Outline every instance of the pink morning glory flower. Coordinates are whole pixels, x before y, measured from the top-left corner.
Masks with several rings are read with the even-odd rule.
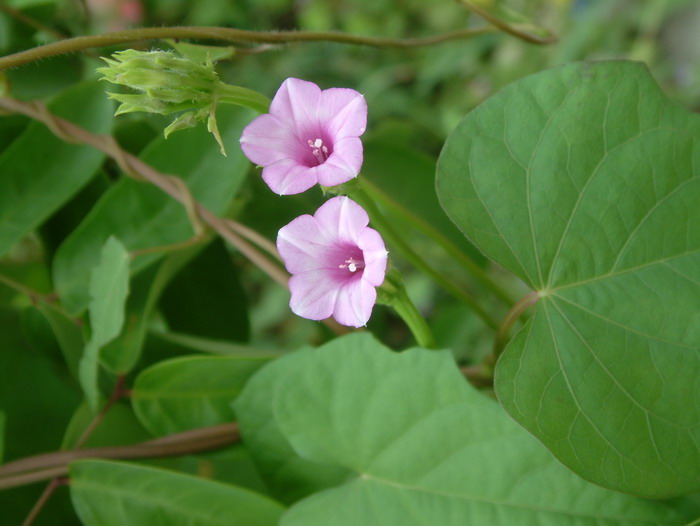
[[[279,230],[277,241],[277,246],[288,271],[292,274],[289,283],[291,294],[290,307],[295,314],[311,320],[321,320],[333,316],[337,322],[346,326],[359,327],[366,325],[376,301],[376,287],[382,284],[386,273],[387,253],[383,240],[377,231],[368,227],[369,217],[362,207],[347,197],[339,196],[329,200],[320,207],[314,215],[302,215]]]
[[[314,83],[289,77],[280,87],[271,103],[269,113],[259,116],[244,129],[240,141],[244,153],[253,162],[263,167],[262,177],[271,189],[280,196],[300,193],[319,183],[324,186],[333,186],[344,183],[357,176],[363,162],[363,149],[359,136],[365,132],[367,117],[367,106],[364,97],[355,90],[343,88],[332,88],[322,91]]]

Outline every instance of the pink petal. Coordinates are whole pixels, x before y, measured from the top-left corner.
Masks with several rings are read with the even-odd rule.
[[[277,247],[288,271],[293,274],[301,272],[323,268],[328,246],[317,241],[323,241],[323,236],[319,230],[316,220],[308,214],[297,218],[279,230],[277,240]]]
[[[300,193],[310,188],[317,183],[317,172],[316,167],[308,167],[299,164],[295,161],[291,159],[283,159],[263,168],[262,177],[271,190],[279,195],[291,195]]]
[[[299,316],[313,320],[322,320],[331,316],[339,293],[339,287],[336,281],[324,270],[309,270],[292,276],[289,281],[289,286],[291,294],[290,305],[291,310]]]
[[[333,312],[334,319],[339,323],[347,326],[358,327],[365,326],[371,315],[373,307],[376,301],[376,291],[374,287],[362,279],[356,279],[349,282],[341,288],[337,296]]]
[[[320,88],[314,83],[294,78],[289,78],[283,82],[273,99],[270,108],[270,114],[285,122],[296,131],[297,137],[303,140],[313,140],[317,137],[306,137],[310,131],[318,131],[318,103],[321,93]]]
[[[262,166],[266,166],[282,159],[290,159],[299,160],[304,152],[301,151],[299,141],[286,124],[272,115],[264,114],[256,118],[243,130],[240,140],[242,150],[251,162]]]
[[[318,209],[314,215],[320,228],[328,239],[335,239],[337,244],[349,244],[356,245],[359,237],[362,231],[369,223],[369,218],[365,210],[359,205],[346,196],[338,196],[329,200]]]
[[[358,246],[363,252],[365,267],[363,272],[362,279],[374,286],[380,286],[384,280],[386,271],[388,253],[387,252],[383,240],[380,235],[376,230],[366,227],[359,237],[358,242]]]
[[[321,185],[328,186],[333,186],[347,182],[357,176],[362,165],[363,159],[363,148],[361,140],[358,138],[353,137],[342,139],[333,145],[333,152],[323,165],[318,166],[318,180]]]
[[[318,103],[318,120],[324,125],[326,132],[336,140],[347,137],[358,137],[364,133],[367,123],[367,104],[365,98],[357,91],[346,88],[332,88],[322,91]]]

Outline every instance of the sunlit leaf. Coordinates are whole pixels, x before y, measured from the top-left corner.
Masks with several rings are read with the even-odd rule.
[[[651,497],[666,497],[700,490],[700,267],[700,153],[698,117],[667,100],[642,64],[621,62],[568,65],[528,77],[496,95],[469,114],[448,139],[438,164],[437,185],[440,200],[451,218],[484,253],[525,280],[541,296],[534,315],[511,342],[496,369],[496,392],[507,411],[546,445],[561,461],[585,478],[607,487]]]
[[[249,384],[236,405],[237,412],[256,389],[260,398],[266,386],[254,383],[258,376],[273,375],[277,389],[265,391],[274,423],[294,454],[310,462],[344,469],[349,477],[336,487],[304,499],[289,510],[280,522],[283,526],[346,525],[382,525],[386,524],[460,526],[467,524],[546,524],[569,525],[592,523],[623,525],[650,524],[683,524],[685,517],[665,505],[610,491],[588,483],[561,465],[541,444],[509,418],[497,404],[467,384],[449,353],[414,349],[396,354],[365,334],[356,334],[339,338],[318,349],[302,351],[283,357],[261,371]],[[267,452],[252,444],[254,452],[264,457]],[[241,418],[240,423],[246,443],[246,421]]]

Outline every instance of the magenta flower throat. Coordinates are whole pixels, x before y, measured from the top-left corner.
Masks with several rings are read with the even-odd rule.
[[[377,231],[368,227],[369,217],[363,208],[349,198],[343,196],[333,198],[322,205],[313,216],[303,214],[278,231],[277,246],[287,269],[292,275],[289,281],[291,294],[290,307],[295,314],[311,320],[322,320],[332,316],[337,321],[345,326],[360,327],[367,324],[376,301],[376,289],[384,280],[387,262],[387,253],[383,240]]]
[[[363,151],[360,135],[364,133],[367,121],[367,106],[364,97],[355,90],[344,88],[332,88],[322,91],[316,84],[291,77],[282,84],[271,103],[269,113],[259,116],[244,129],[240,141],[244,154],[253,162],[263,167],[262,176],[267,185],[280,196],[301,193],[318,183],[324,186],[333,186],[344,183],[357,176],[362,165]]]

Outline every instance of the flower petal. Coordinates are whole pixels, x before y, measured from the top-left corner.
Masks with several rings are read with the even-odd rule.
[[[289,129],[285,123],[271,115],[265,114],[257,117],[243,130],[240,140],[242,150],[251,162],[262,166],[266,166],[283,159],[290,159],[299,161],[305,152],[300,147],[299,141],[293,131]]]
[[[359,327],[365,326],[371,315],[373,307],[376,301],[376,291],[374,287],[362,279],[356,279],[349,282],[339,290],[333,310],[333,317],[339,323],[346,326]]]
[[[295,274],[289,279],[289,286],[291,294],[290,305],[291,310],[299,316],[313,320],[322,320],[331,316],[340,290],[336,280],[332,278],[326,270],[311,270],[306,272]]]
[[[348,137],[358,137],[364,133],[367,123],[367,104],[365,98],[358,92],[352,89],[344,88],[331,88],[321,92],[318,104],[318,119],[323,125],[327,133],[336,140]]]
[[[348,244],[357,245],[357,241],[362,231],[369,224],[369,218],[365,210],[359,205],[346,196],[338,196],[329,200],[318,209],[314,215],[320,228],[328,239],[335,239],[337,244]]]
[[[288,271],[293,274],[325,268],[337,270],[337,261],[342,261],[342,254],[338,255],[339,249],[334,243],[332,239],[327,239],[325,233],[319,227],[315,218],[308,214],[298,217],[279,230],[277,238],[277,247]]]
[[[388,255],[383,240],[378,232],[371,228],[365,228],[359,237],[358,242],[358,247],[362,250],[365,266],[362,277],[363,280],[376,287],[381,285],[385,278]]]
[[[291,195],[300,193],[310,188],[317,183],[317,171],[316,167],[308,167],[301,165],[290,159],[283,159],[263,168],[262,177],[271,190],[279,195]]]
[[[318,166],[318,180],[321,185],[328,186],[335,186],[346,182],[357,176],[361,168],[363,161],[363,148],[361,140],[355,136],[339,140],[334,146],[333,152],[323,165]]]
[[[319,131],[318,104],[321,93],[320,88],[314,83],[294,78],[289,78],[283,82],[273,99],[270,106],[270,113],[282,121],[288,123],[289,127],[295,130],[297,137],[304,141],[315,138],[307,137],[311,131]]]

